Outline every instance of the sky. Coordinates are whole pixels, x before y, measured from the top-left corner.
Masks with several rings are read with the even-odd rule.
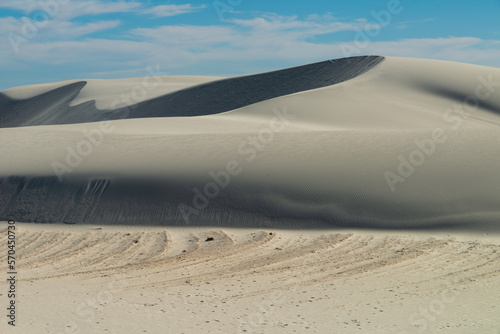
[[[0,91],[17,86],[76,79],[105,79],[149,76],[152,68],[155,75],[201,75],[230,76],[262,72],[331,59],[368,54],[457,61],[500,68],[500,0],[469,1],[385,0],[345,0],[262,0],[156,1],[64,0],[1,0],[0,8]]]

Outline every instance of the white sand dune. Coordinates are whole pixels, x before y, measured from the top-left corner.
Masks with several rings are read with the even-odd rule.
[[[0,169],[1,176],[53,177],[57,174],[67,181],[77,180],[66,187],[52,180],[21,179],[2,186],[27,189],[23,196],[33,207],[52,206],[59,192],[64,199],[74,189],[92,189],[91,180],[102,180],[97,193],[76,219],[72,218],[79,199],[70,200],[67,212],[48,217],[38,212],[23,217],[23,203],[12,202],[0,218],[9,219],[16,214],[21,221],[101,222],[134,224],[146,220],[153,224],[177,225],[186,223],[215,225],[252,226],[264,223],[274,227],[274,220],[285,219],[284,227],[292,220],[313,224],[397,228],[447,225],[497,229],[500,216],[500,179],[497,171],[500,164],[498,133],[500,102],[500,69],[448,62],[397,58],[387,58],[365,73],[342,83],[266,100],[227,112],[204,116],[139,118],[117,120],[104,123],[91,123],[5,128],[1,130],[3,164]],[[29,193],[34,186],[38,192],[53,194],[49,201]],[[103,82],[93,89],[91,81],[89,91],[105,91]],[[179,80],[185,85],[188,80],[168,79],[172,85]],[[147,112],[148,103],[138,107]],[[81,99],[76,91],[74,99]],[[147,205],[137,204],[147,200]]]
[[[286,70],[233,78],[175,76],[143,79],[83,80],[13,88],[0,94],[0,220],[17,220],[19,264],[19,333],[420,333],[497,333],[500,326],[499,301],[500,163],[500,69],[442,61],[388,57],[364,57],[313,64]],[[7,282],[1,284],[0,301],[6,300]],[[6,241],[5,223],[1,225],[0,244]],[[5,261],[7,251],[0,251],[0,261]]]
[[[137,103],[195,85],[216,80],[223,79],[219,77],[189,76],[158,76],[156,77],[99,80],[97,79],[86,79],[87,84],[79,93],[77,97],[70,101],[69,106],[74,106],[91,101],[95,101],[96,107],[102,110],[111,109],[117,106],[128,106]],[[58,88],[71,84],[79,82],[81,80],[70,80],[60,82],[25,86],[12,88],[1,92],[11,98],[20,100],[27,99],[46,93]],[[132,92],[138,87],[144,86],[151,89],[146,90],[147,94],[138,92],[132,97]]]

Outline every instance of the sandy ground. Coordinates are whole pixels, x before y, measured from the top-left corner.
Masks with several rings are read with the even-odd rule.
[[[284,230],[189,228],[68,226],[17,223],[17,314],[16,327],[8,326],[5,317],[0,324],[1,333],[285,333],[500,333],[500,239],[493,235],[456,232],[453,236],[443,232],[399,232],[360,230]],[[6,222],[1,224],[0,244],[4,247],[0,253],[2,264],[6,263]],[[0,285],[0,299],[3,310],[8,304],[6,279]]]

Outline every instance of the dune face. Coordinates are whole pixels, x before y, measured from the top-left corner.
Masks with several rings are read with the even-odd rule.
[[[177,90],[172,90],[135,104],[114,108],[97,109],[101,97],[82,96],[84,89],[96,90],[91,82],[79,81],[63,85],[33,94],[25,87],[25,99],[13,89],[0,95],[0,138],[2,142],[0,176],[0,220],[53,223],[131,224],[237,226],[338,226],[382,228],[479,227],[500,228],[499,134],[500,116],[500,69],[438,61],[369,56],[341,59],[255,75],[226,79],[197,79]],[[167,78],[168,83],[175,84],[180,78]],[[100,83],[99,90],[106,91],[106,83]]]
[[[180,117],[209,115],[229,111],[263,101],[282,96],[332,85],[349,80],[369,70],[383,60],[383,57],[372,56],[339,59],[311,64],[277,71],[241,77],[225,79],[179,90],[166,95],[143,102],[136,105],[104,111],[98,110],[92,102],[82,103],[72,108],[69,104],[79,93],[86,84],[85,80],[60,87],[40,95],[24,100],[16,100],[0,94],[0,107],[2,111],[0,121],[0,127],[15,127],[24,126],[66,124],[135,118],[158,117]]]

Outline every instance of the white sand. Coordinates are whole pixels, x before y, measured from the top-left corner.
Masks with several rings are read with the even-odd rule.
[[[283,333],[495,333],[500,325],[498,314],[500,251],[500,239],[476,234],[448,235],[444,233],[407,233],[338,230],[298,231],[246,229],[166,228],[30,225],[18,224],[19,255],[18,268],[18,325],[14,331],[7,327],[4,321],[0,322],[1,333]],[[2,281],[0,299],[5,304],[6,283]],[[5,223],[2,223],[1,245],[6,243]]]
[[[500,163],[500,144],[498,140],[500,100],[500,69],[448,62],[397,58],[388,58],[379,65],[365,74],[341,84],[273,99],[229,112],[210,116],[120,120],[112,122],[113,129],[72,171],[73,175],[85,174],[116,175],[123,177],[163,179],[173,176],[210,181],[208,172],[224,170],[228,161],[237,160],[245,171],[232,180],[230,188],[244,196],[246,183],[267,189],[261,197],[264,207],[280,206],[282,212],[297,217],[326,218],[356,223],[368,220],[380,227],[425,226],[441,223],[486,225],[483,228],[500,229],[500,180],[497,176]],[[100,125],[96,123],[2,129],[0,139],[5,146],[1,151],[3,163],[0,169],[2,175],[54,175],[52,162],[65,162],[69,148],[75,149],[86,139],[82,130],[97,131]],[[282,130],[269,134],[277,110],[290,115]],[[265,139],[256,150],[250,140],[259,135]],[[479,107],[471,108],[464,103],[480,102]],[[478,91],[480,96],[489,95],[484,99],[477,99]],[[249,203],[243,196],[239,201]],[[490,80],[494,85],[484,86]]]
[[[70,106],[74,106],[85,102],[94,100],[97,108],[103,110],[128,106],[185,88],[195,85],[220,79],[222,77],[180,76],[164,76],[152,77],[122,79],[110,79],[106,80],[92,79],[72,80],[53,83],[33,85],[12,88],[2,92],[9,97],[15,99],[25,99],[49,92],[49,91],[75,82],[84,81],[87,83],[78,96],[70,102]]]
[[[295,217],[340,217],[357,222],[366,221],[368,226],[423,227],[444,223],[467,228],[407,230],[306,230],[81,226],[19,224],[19,326],[13,331],[0,321],[0,332],[37,333],[447,333],[498,333],[500,285],[500,184],[499,171],[500,69],[439,61],[390,58],[360,77],[329,87],[281,97],[222,114],[190,118],[166,118],[112,121],[113,129],[73,171],[73,175],[100,175],[156,179],[161,180],[172,176],[208,180],[208,172],[223,170],[229,160],[240,160],[245,171],[231,180],[231,188],[245,204],[245,184],[268,187],[259,205],[281,208],[283,214]],[[68,147],[75,147],[85,138],[82,132],[98,129],[99,124],[83,124],[1,129],[0,175],[53,175],[52,161],[64,161]],[[391,189],[383,173],[398,173],[399,156],[408,157],[439,128],[446,136],[414,171]],[[294,117],[247,163],[248,154],[237,151],[253,136],[269,126],[275,110],[285,110]],[[99,108],[109,106],[112,100],[139,82],[132,80],[119,85],[91,82],[72,103],[96,100]],[[164,86],[148,98],[216,78],[164,77]],[[25,98],[49,90],[48,86],[9,89],[9,97]],[[7,283],[2,279],[0,302],[6,304]],[[5,246],[6,234],[3,222],[0,243]],[[0,250],[0,259],[5,264],[6,248]],[[472,109],[463,102],[481,104]]]

